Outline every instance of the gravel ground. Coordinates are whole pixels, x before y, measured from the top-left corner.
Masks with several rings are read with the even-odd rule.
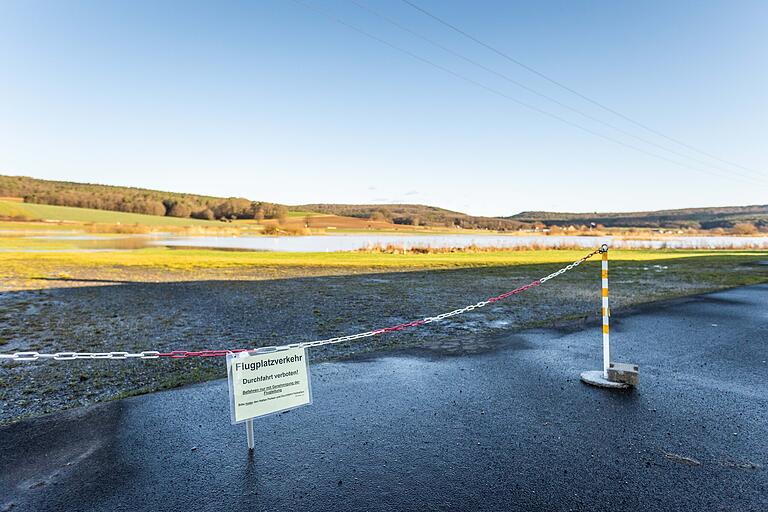
[[[181,350],[252,347],[311,340],[358,332],[442,313],[509,290],[554,271],[559,266],[539,265],[472,269],[348,275],[308,275],[314,271],[290,270],[276,278],[274,269],[242,276],[186,275],[187,281],[163,282],[136,282],[157,279],[157,275],[118,275],[125,283],[106,285],[110,276],[101,276],[105,282],[53,282],[43,289],[0,292],[0,351],[103,351]],[[483,352],[494,344],[494,336],[529,327],[579,323],[598,318],[600,307],[598,262],[590,262],[583,267],[515,297],[444,322],[417,329],[312,350],[313,361],[336,359],[362,352],[407,347],[452,354]],[[68,408],[225,376],[224,361],[217,359],[0,363],[0,424]],[[670,261],[645,265],[637,262],[612,263],[611,295],[615,314],[635,304],[768,280],[768,267],[750,263],[710,269],[706,262]]]

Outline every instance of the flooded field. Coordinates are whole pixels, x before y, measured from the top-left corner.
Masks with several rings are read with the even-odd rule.
[[[576,247],[593,248],[605,243],[615,248],[671,249],[768,248],[768,236],[677,236],[660,238],[632,239],[610,236],[526,235],[472,235],[452,234],[411,235],[367,234],[292,236],[182,236],[166,234],[140,235],[91,235],[73,232],[51,234],[16,235],[19,244],[6,245],[5,250],[37,252],[58,251],[93,251],[128,250],[149,247],[185,247],[233,250],[287,252],[327,252],[352,251],[369,248],[395,246],[406,249],[421,248],[444,248],[489,247],[510,249],[535,247],[540,248]]]
[[[680,237],[650,240],[627,240],[610,236],[595,237],[591,236],[566,236],[558,235],[544,236],[528,235],[454,235],[338,235],[287,237],[191,237],[166,239],[150,242],[157,245],[223,248],[294,252],[328,252],[357,250],[379,246],[396,245],[407,249],[418,247],[449,248],[459,248],[471,246],[507,248],[529,247],[534,246],[544,247],[577,246],[587,248],[594,247],[604,243],[621,248],[688,248],[751,247],[757,244],[768,244],[768,237],[728,237],[724,236],[710,237]]]

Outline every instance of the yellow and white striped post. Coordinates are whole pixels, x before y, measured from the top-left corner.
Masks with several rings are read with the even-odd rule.
[[[620,380],[613,380],[609,379],[609,369],[613,373],[614,367],[611,366],[610,357],[610,346],[609,321],[611,314],[609,303],[608,268],[608,244],[603,244],[599,251],[602,255],[601,278],[601,299],[603,354],[603,364],[602,371],[597,370],[582,372],[580,376],[581,380],[586,383],[592,385],[607,388],[629,388],[632,382],[636,382],[637,367],[632,365],[630,378],[634,374],[634,380],[628,380],[622,376]],[[624,373],[628,371],[623,364],[617,363]]]
[[[608,248],[606,244],[601,247],[602,259],[601,281],[602,311],[602,328],[603,350],[603,378],[608,379],[608,371],[610,360],[609,316],[610,318],[609,298],[608,275]]]

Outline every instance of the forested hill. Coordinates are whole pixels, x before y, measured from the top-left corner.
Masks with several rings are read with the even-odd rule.
[[[700,228],[704,229],[721,228],[729,228],[739,224],[751,224],[759,228],[768,228],[768,205],[697,208],[651,211],[644,212],[586,213],[538,212],[540,211],[523,212],[507,218],[518,221],[540,223],[559,226],[577,224],[588,224],[592,222],[609,227],[635,227]]]
[[[368,205],[346,204],[307,204],[295,206],[291,208],[298,210],[344,216],[387,221],[397,224],[452,227],[457,226],[463,228],[490,229],[503,231],[512,230],[528,227],[526,223],[511,219],[492,217],[473,216],[462,213],[431,206],[411,204],[378,204]]]
[[[24,202],[31,203],[87,208],[172,217],[205,219],[262,218],[280,218],[287,216],[288,210],[284,205],[264,202],[258,202],[243,198],[227,198],[152,190],[139,188],[44,180],[18,176],[0,176],[0,197],[23,198]]]
[[[574,226],[582,228],[593,223],[607,227],[678,228],[706,229],[723,228],[746,234],[758,231],[768,231],[768,205],[698,208],[636,212],[592,213],[524,212],[508,217],[489,217],[473,216],[432,206],[407,204],[362,205],[346,204],[306,204],[290,207],[290,210],[360,218],[416,226],[441,226],[509,231],[543,226]],[[289,206],[243,198],[227,198],[126,187],[44,180],[27,177],[0,175],[0,198],[21,198],[24,202],[184,218],[211,219],[285,219],[289,212]]]
[[[152,190],[139,188],[46,180],[16,176],[0,176],[0,198],[22,198],[24,202],[42,204],[86,208],[182,218],[215,219],[285,219],[290,209],[284,205],[241,198],[228,198]],[[353,217],[417,226],[438,226],[506,230],[518,229],[527,225],[514,220],[486,217],[476,217],[435,207],[416,205],[352,205],[315,204],[291,207],[293,210]]]

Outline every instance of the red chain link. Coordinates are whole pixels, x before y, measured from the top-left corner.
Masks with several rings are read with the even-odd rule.
[[[493,303],[502,300],[511,296],[522,292],[541,284],[541,280],[537,280],[511,291],[505,293],[495,297],[487,299],[486,302]]]

